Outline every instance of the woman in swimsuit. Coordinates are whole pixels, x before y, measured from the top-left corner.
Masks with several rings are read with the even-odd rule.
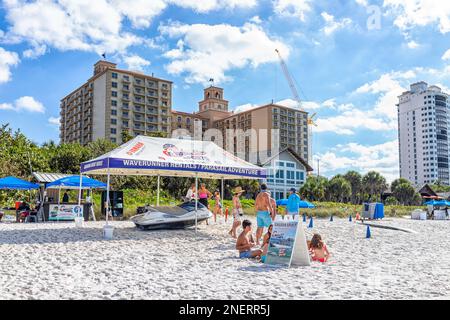
[[[261,261],[263,263],[265,263],[269,245],[272,233],[273,227],[273,225],[271,225],[268,229],[267,233],[264,235],[263,240],[262,250]]]
[[[209,190],[206,189],[206,185],[203,183],[202,183],[200,188],[198,191],[198,201],[205,206],[209,211],[209,207],[208,198],[209,198],[213,195],[212,194]],[[206,224],[209,225],[209,221],[207,220],[206,219]]]
[[[229,235],[236,239],[237,237],[236,231],[239,226],[241,225],[241,221],[243,216],[243,211],[242,206],[240,201],[240,197],[245,190],[244,190],[240,187],[234,188],[232,201],[233,205],[232,213],[233,217],[233,224],[231,230],[229,231]]]
[[[325,243],[322,241],[322,237],[318,234],[314,234],[309,244],[309,250],[311,255],[312,261],[318,261],[324,263],[329,259],[330,255]]]
[[[214,197],[215,203],[214,212],[213,210],[214,218],[214,222],[216,222],[216,218],[217,214],[223,215],[222,214],[222,206],[221,202],[220,193],[219,191],[215,191]]]
[[[199,202],[209,209],[208,198],[212,197],[212,193],[206,189],[206,186],[203,182],[198,192]]]

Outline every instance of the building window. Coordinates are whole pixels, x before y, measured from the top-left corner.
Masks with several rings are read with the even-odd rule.
[[[111,106],[112,106],[116,107],[117,105],[117,101],[113,100],[111,102]]]
[[[118,87],[118,83],[116,82],[112,82],[112,88],[117,88]]]
[[[117,129],[113,128],[111,128],[111,134],[116,134],[117,133]]]
[[[113,72],[112,74],[112,78],[115,79],[119,78],[118,77],[118,74]]]
[[[117,110],[111,110],[111,115],[116,116],[117,114]]]
[[[117,91],[112,91],[111,93],[112,97],[117,97]]]
[[[116,125],[117,123],[117,119],[111,119],[111,123],[112,125]]]

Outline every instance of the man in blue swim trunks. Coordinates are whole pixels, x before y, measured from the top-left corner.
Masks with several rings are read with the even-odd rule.
[[[253,241],[251,233],[252,229],[251,227],[252,223],[248,220],[244,220],[242,223],[243,232],[239,236],[236,243],[236,248],[239,252],[239,257],[242,259],[246,259],[260,257],[263,251],[259,249],[252,249],[255,247],[255,243]]]
[[[259,245],[261,237],[264,231],[264,228],[268,228],[272,223],[272,219],[271,214],[273,211],[270,195],[267,189],[267,185],[262,183],[261,187],[261,191],[256,198],[255,202],[255,206],[257,214],[257,223],[256,240],[256,244]]]

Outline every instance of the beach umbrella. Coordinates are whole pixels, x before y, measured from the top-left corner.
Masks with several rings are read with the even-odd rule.
[[[304,209],[310,209],[315,208],[315,205],[307,201],[300,201],[299,206],[299,208]],[[280,199],[276,201],[276,205],[279,206],[287,206],[288,202],[288,199]]]
[[[27,190],[38,189],[39,185],[14,177],[10,176],[3,178],[0,179],[0,189],[15,190]]]
[[[312,209],[315,208],[315,205],[307,201],[301,201],[300,204],[300,208]]]
[[[46,188],[77,188],[77,190],[80,186],[80,177],[79,175],[75,175],[73,176],[65,177],[57,180],[48,184]],[[89,189],[104,189],[108,186],[106,184],[100,181],[84,176],[83,175],[81,187],[84,189],[88,188]]]

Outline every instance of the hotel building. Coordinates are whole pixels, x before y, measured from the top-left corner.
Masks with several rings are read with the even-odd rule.
[[[410,86],[410,90],[399,96],[398,111],[398,132],[399,148],[400,176],[408,180],[412,183],[417,186],[435,182],[439,180],[442,184],[450,185],[449,165],[450,147],[450,140],[449,136],[450,124],[450,102],[449,95],[445,93],[437,86],[430,86],[425,82],[418,82]]]
[[[77,142],[85,145],[100,138],[104,138],[120,144],[122,142],[121,135],[122,131],[128,131],[130,135],[134,136],[151,132],[163,132],[170,133],[170,123],[172,99],[172,82],[140,73],[117,69],[116,64],[105,61],[99,61],[94,66],[94,74],[87,82],[63,98],[60,105],[60,143],[70,143]]]

